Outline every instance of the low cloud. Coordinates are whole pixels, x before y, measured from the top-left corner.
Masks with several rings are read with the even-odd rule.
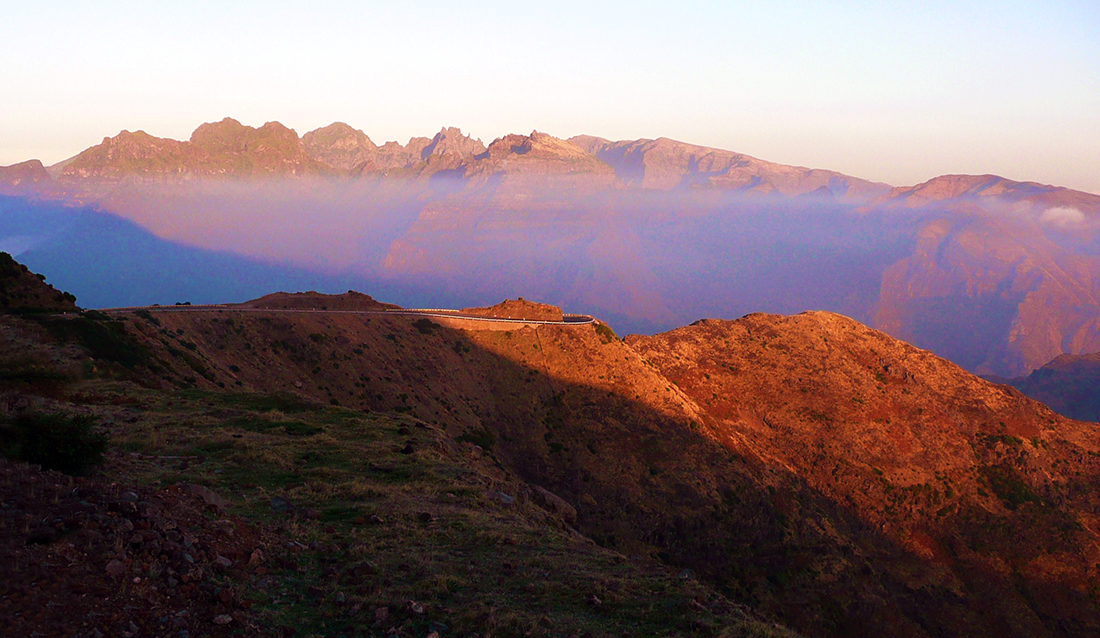
[[[1056,226],[1062,228],[1071,228],[1076,227],[1085,222],[1085,215],[1079,209],[1072,207],[1054,207],[1044,210],[1040,217],[1040,223]]]

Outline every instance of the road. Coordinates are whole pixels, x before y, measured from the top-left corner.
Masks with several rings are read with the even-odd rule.
[[[341,314],[380,316],[407,316],[446,319],[457,319],[483,322],[534,325],[566,325],[571,326],[592,324],[595,320],[592,316],[579,314],[565,314],[562,321],[526,319],[519,319],[488,317],[464,313],[459,310],[441,309],[352,310],[304,309],[274,309],[245,307],[233,304],[208,304],[198,305],[146,306],[96,309],[106,314],[131,313],[142,311],[153,313],[162,312],[200,312],[219,311],[260,313]]]

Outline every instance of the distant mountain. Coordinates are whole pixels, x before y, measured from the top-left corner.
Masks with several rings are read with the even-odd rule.
[[[345,123],[334,123],[301,136],[274,121],[256,129],[230,119],[200,126],[187,142],[125,132],[48,169],[32,162],[0,169],[0,192],[93,205],[131,220],[167,240],[327,274],[347,273],[428,302],[472,306],[523,294],[605,317],[623,332],[656,332],[706,316],[733,317],[756,311],[792,313],[816,308],[845,314],[946,357],[975,372],[1010,377],[1025,374],[1061,354],[1100,351],[1100,195],[988,175],[945,175],[912,187],[896,188],[826,170],[780,165],[741,154],[662,138],[618,141],[583,135],[564,140],[541,132],[505,135],[486,145],[451,127],[432,135],[381,144]]]
[[[270,122],[259,128],[248,127],[228,117],[219,122],[204,124],[196,129],[189,140],[184,142],[152,136],[142,131],[133,132],[123,131],[67,161],[57,180],[75,187],[84,183],[133,181],[172,182],[204,177],[259,177],[321,175],[331,172],[331,168],[308,157],[303,149],[296,133],[276,122]]]
[[[52,180],[41,161],[37,160],[28,161],[5,167],[0,167],[0,195],[18,195],[37,194],[43,187],[48,188]]]
[[[862,199],[883,195],[891,189],[888,185],[846,176],[837,172],[776,164],[733,152],[693,145],[664,138],[614,142],[591,136],[577,136],[570,140],[613,167],[621,180],[627,184],[644,188],[665,190],[688,187],[710,187],[765,194],[775,193],[790,196],[811,194]]]
[[[1029,182],[1017,182],[994,175],[943,175],[915,186],[892,189],[885,197],[886,201],[907,206],[922,206],[953,201],[968,202],[994,201],[1017,203],[1021,202],[1048,207],[1077,207],[1100,215],[1100,196],[1060,187]]]
[[[1063,354],[1024,377],[995,380],[1011,385],[1030,397],[1046,404],[1061,414],[1071,418],[1096,422],[1100,422],[1100,351],[1087,354],[1077,355]]]
[[[0,196],[0,250],[12,253],[35,271],[43,274],[60,289],[74,294],[82,307],[93,308],[184,302],[201,303],[248,300],[274,288],[317,289],[335,292],[367,284],[361,278],[320,275],[289,266],[266,263],[231,254],[189,247],[160,239],[133,223],[89,207],[66,207],[51,203]],[[0,291],[0,305],[4,295],[17,293]]]

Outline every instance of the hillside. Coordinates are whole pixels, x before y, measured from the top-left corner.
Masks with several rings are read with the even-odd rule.
[[[751,315],[737,321],[705,321],[661,335],[620,340],[601,323],[483,330],[454,330],[417,316],[294,311],[302,306],[365,305],[366,294],[326,295],[275,295],[238,309],[163,308],[80,319],[93,328],[57,332],[8,316],[6,338],[36,344],[35,362],[4,382],[18,414],[49,409],[96,415],[130,455],[109,452],[102,477],[136,489],[197,483],[213,489],[228,514],[255,531],[269,572],[309,593],[288,599],[252,565],[238,575],[250,606],[216,602],[233,623],[265,631],[282,624],[381,631],[389,620],[412,631],[434,622],[502,635],[637,631],[642,635],[753,635],[759,613],[809,636],[1085,636],[1100,628],[1095,587],[1097,507],[1092,486],[1100,469],[1100,438],[1094,425],[1065,419],[1006,387],[989,384],[934,356],[835,314]],[[149,492],[166,509],[186,520],[187,499]],[[521,314],[546,307],[513,300],[487,314]],[[344,577],[325,555],[371,565]],[[581,583],[593,583],[590,594],[566,595]],[[409,612],[409,598],[429,613]],[[360,611],[386,608],[372,620]],[[287,554],[288,538],[303,546]],[[162,603],[189,606],[184,597]]]
[[[29,312],[69,312],[76,311],[75,298],[70,294],[60,291],[45,283],[45,277],[32,272],[24,265],[16,261],[7,252],[0,252],[0,312],[10,313]]]
[[[734,321],[707,320],[654,337],[631,337],[628,342],[715,419],[715,432],[735,449],[789,469],[916,557],[938,567],[921,586],[930,592],[940,587],[1013,616],[1017,635],[1049,635],[1051,617],[1067,612],[1080,629],[1095,626],[1098,616],[1088,593],[1099,557],[1095,540],[1099,504],[1090,486],[1100,471],[1100,430],[1096,425],[1066,419],[1008,387],[988,383],[939,358],[838,315],[815,312],[790,317],[756,314]],[[946,633],[975,635],[977,628],[958,625]]]
[[[93,312],[77,317],[0,314],[0,504],[0,554],[8,568],[0,586],[0,624],[12,635],[345,635],[619,636],[752,636],[780,638],[795,635],[684,571],[657,560],[602,547],[576,530],[578,510],[566,500],[515,470],[488,430],[473,428],[458,436],[429,415],[434,408],[461,413],[489,407],[494,395],[477,386],[496,358],[455,334],[403,316],[364,322],[347,314],[163,310],[104,316]],[[110,439],[104,460],[88,477],[67,475],[12,460],[12,456],[49,464],[58,456],[38,457],[34,442],[53,435],[62,458],[94,457],[92,440],[76,426],[89,420]],[[449,393],[433,404],[408,375],[447,363],[469,368],[461,378],[481,406]],[[386,376],[367,381],[376,410],[361,410],[309,398],[339,394],[350,405],[359,389],[342,379],[371,342],[365,370]],[[554,396],[551,384],[512,367],[500,375]],[[325,371],[288,371],[304,357],[325,364]],[[411,353],[438,354],[441,348],[452,360],[411,359]],[[517,422],[511,427],[526,442],[534,435]],[[303,372],[323,384],[294,385]],[[342,344],[348,334],[362,335],[363,344]]]
[[[752,316],[737,322],[705,322],[667,334],[621,341],[593,326],[548,326],[511,331],[455,331],[412,317],[362,317],[165,311],[134,322],[152,353],[167,360],[172,350],[191,352],[192,362],[172,374],[203,386],[293,392],[343,408],[407,414],[442,428],[449,436],[475,440],[508,470],[564,499],[576,511],[578,531],[621,553],[686,568],[741,602],[751,602],[807,635],[852,635],[860,630],[895,635],[999,635],[1008,617],[1021,635],[1086,635],[1100,625],[1088,587],[1100,556],[1095,553],[1096,502],[1088,486],[1100,470],[1100,438],[1093,426],[1068,420],[1004,387],[989,384],[945,361],[836,315]]]

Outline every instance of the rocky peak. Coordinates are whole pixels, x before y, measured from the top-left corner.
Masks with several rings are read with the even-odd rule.
[[[307,133],[302,138],[302,146],[308,156],[339,170],[348,171],[369,163],[373,164],[377,158],[378,146],[362,131],[341,122],[337,122]]]
[[[448,153],[452,153],[464,158],[471,158],[484,152],[486,148],[480,139],[475,139],[463,134],[458,127],[445,127],[434,136],[427,145],[420,150],[420,158],[426,160],[433,155],[442,155]]]
[[[232,118],[226,118],[219,122],[200,125],[193,133],[190,139],[191,143],[213,155],[229,153],[242,153],[257,145],[291,148],[298,145],[298,136],[294,131],[277,122],[268,122],[258,129],[244,125]]]
[[[7,190],[17,189],[21,187],[27,187],[42,183],[47,183],[53,180],[40,160],[35,159],[4,167],[0,167],[0,192]]]

